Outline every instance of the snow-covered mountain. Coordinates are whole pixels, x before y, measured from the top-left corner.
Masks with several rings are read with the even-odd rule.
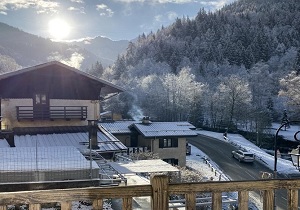
[[[122,44],[105,38],[102,39],[106,41],[100,41],[101,38],[89,39],[89,45],[87,45],[87,40],[80,42],[73,42],[63,43],[57,42],[34,35],[30,34],[19,29],[0,22],[0,72],[7,71],[7,70],[1,70],[1,66],[13,66],[6,63],[8,62],[16,64],[22,67],[26,67],[46,62],[52,60],[57,60],[82,70],[89,68],[98,61],[102,63],[104,67],[113,63],[119,53],[126,49],[126,41],[122,41]]]
[[[87,38],[75,41],[72,41],[71,43],[89,51],[96,55],[96,56],[100,58],[100,62],[101,62],[103,66],[107,66],[113,64],[117,58],[120,53],[125,52],[125,51],[129,43],[129,41],[128,40],[124,40],[114,41],[108,38],[99,36],[98,37],[92,38]]]

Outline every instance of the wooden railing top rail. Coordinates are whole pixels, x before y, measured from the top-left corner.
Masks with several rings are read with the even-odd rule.
[[[71,201],[88,200],[93,201],[93,209],[102,209],[103,199],[112,198],[122,198],[122,210],[132,210],[133,197],[151,196],[151,208],[154,210],[165,210],[169,209],[169,196],[174,194],[181,195],[185,195],[185,204],[187,210],[196,210],[196,194],[200,192],[212,192],[212,209],[217,210],[222,210],[222,192],[238,192],[238,201],[239,209],[248,209],[249,191],[263,191],[263,210],[274,210],[274,189],[287,189],[287,210],[291,210],[298,209],[298,189],[300,189],[300,180],[279,179],[250,181],[228,181],[214,182],[192,183],[168,184],[169,177],[165,175],[153,175],[151,178],[151,185],[141,185],[110,187],[95,187],[64,189],[43,190],[10,192],[0,192],[0,209],[6,209],[5,206],[19,203],[24,204],[29,204],[30,209],[40,209],[42,203],[61,202],[61,210],[71,209]]]

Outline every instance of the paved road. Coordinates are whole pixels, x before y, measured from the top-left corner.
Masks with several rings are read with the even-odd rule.
[[[189,138],[188,142],[196,147],[202,151],[214,162],[223,170],[223,172],[233,180],[237,181],[244,180],[254,180],[259,179],[259,172],[262,171],[273,173],[273,171],[257,161],[254,161],[254,163],[242,163],[237,160],[232,158],[231,151],[236,149],[235,147],[228,143],[218,139],[201,135],[197,136],[199,137]],[[276,202],[277,210],[282,210],[286,209],[286,195],[285,191],[281,191],[277,190],[276,193]]]

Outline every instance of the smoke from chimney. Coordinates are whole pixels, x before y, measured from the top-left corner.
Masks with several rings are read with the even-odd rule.
[[[144,116],[143,112],[137,105],[133,105],[130,111],[129,112],[129,113],[133,120],[138,121],[142,120]]]

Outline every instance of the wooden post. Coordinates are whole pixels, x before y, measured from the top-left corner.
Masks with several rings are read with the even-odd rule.
[[[222,210],[222,193],[220,192],[215,192],[213,193],[212,194],[212,209],[215,210]]]
[[[103,199],[96,199],[98,200],[94,200],[93,203],[93,210],[102,210],[103,208]]]
[[[71,210],[72,208],[72,202],[61,202],[61,210]]]
[[[185,195],[186,203],[186,210],[196,210],[196,197],[195,193],[190,193]]]
[[[274,190],[266,190],[264,191],[263,200],[263,210],[274,210]]]
[[[240,209],[248,209],[248,208],[249,192],[247,191],[239,191],[238,194],[238,205]]]
[[[132,198],[130,197],[125,197],[127,198],[122,198],[122,210],[132,210]]]
[[[30,204],[29,206],[29,210],[40,210],[41,208],[41,204]]]
[[[288,210],[291,210],[298,209],[298,189],[288,189],[287,192],[288,195],[287,200],[288,206]]]
[[[151,175],[150,184],[151,182],[152,188],[151,207],[151,209],[160,210],[168,210],[169,208],[169,202],[168,183],[168,176],[166,175],[160,174],[162,175]]]

